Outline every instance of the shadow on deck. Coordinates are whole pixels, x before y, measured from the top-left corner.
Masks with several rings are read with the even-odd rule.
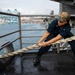
[[[41,64],[39,66],[35,67],[34,68],[33,61],[34,57],[35,59],[35,54],[24,54],[21,56],[17,55],[19,56],[16,56],[14,61],[9,67],[8,66],[4,72],[0,73],[0,75],[75,75],[75,62],[73,58],[73,55],[71,51],[67,52],[69,53],[65,52],[61,52],[58,54],[54,52],[52,54],[52,52],[44,54],[41,59],[42,59],[41,62]]]

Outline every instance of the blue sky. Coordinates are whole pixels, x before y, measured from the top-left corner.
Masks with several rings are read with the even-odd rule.
[[[47,0],[0,0],[0,8],[2,11],[6,11],[7,9],[11,9],[9,10],[14,11],[14,9],[16,9],[20,12],[22,13],[20,14],[50,14],[51,10],[55,10],[54,11],[55,14],[59,14],[59,3],[53,1]]]

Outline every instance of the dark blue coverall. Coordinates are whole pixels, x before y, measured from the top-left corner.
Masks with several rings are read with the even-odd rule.
[[[54,19],[51,23],[50,25],[49,23],[49,26],[47,30],[50,34],[46,39],[45,41],[47,41],[55,37],[59,34],[64,38],[67,38],[73,36],[72,32],[70,31],[71,29],[71,25],[70,27],[69,21],[66,25],[62,26],[58,26],[58,19]],[[45,53],[50,49],[51,45],[50,46],[42,47],[40,48],[37,54],[36,58],[38,59]],[[75,40],[68,42],[70,44],[72,51],[74,54],[75,56]]]

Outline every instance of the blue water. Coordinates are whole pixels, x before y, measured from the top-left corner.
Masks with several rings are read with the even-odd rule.
[[[19,26],[16,24],[7,24],[3,25],[0,25],[0,36],[6,34],[10,33],[19,29]],[[45,29],[45,26],[44,25],[36,24],[22,24],[21,27],[22,30],[24,30],[27,29],[25,30],[30,29]],[[18,32],[16,33],[3,38],[0,38],[0,46],[4,43],[10,41],[10,42],[14,40],[19,37],[19,33]],[[46,30],[42,31],[22,31],[22,36],[42,36],[45,31]],[[37,38],[23,38],[22,41],[24,43],[28,42],[33,43],[37,42],[40,38],[41,37]],[[15,50],[19,50],[20,48],[19,40],[17,40],[17,41],[13,43],[14,49]],[[29,46],[30,45],[34,45],[32,44],[23,44],[22,46],[23,48]],[[3,53],[3,51],[6,49],[4,49],[0,52]]]
[[[18,24],[6,24],[4,25],[0,25],[0,36],[14,31],[18,30],[19,28]],[[37,24],[22,24],[21,27],[22,30],[27,29],[44,29],[47,27],[45,25]],[[42,36],[44,34],[45,30],[43,31],[22,31],[22,36]],[[2,38],[0,38],[0,45],[4,43],[5,42],[11,41],[10,42],[14,40],[19,37],[19,33],[15,33],[15,34]],[[33,43],[37,42],[40,38],[41,37],[37,38],[24,38],[22,39],[22,43],[30,42]],[[19,40],[17,40],[17,41],[13,43],[14,49],[15,50],[19,50],[20,48]],[[32,44],[23,44],[22,47],[24,48],[30,45],[34,45]],[[75,34],[75,29],[70,30]],[[2,54],[5,49],[3,49],[0,53]]]

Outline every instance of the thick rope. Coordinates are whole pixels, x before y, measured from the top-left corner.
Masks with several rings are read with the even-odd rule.
[[[3,58],[12,56],[25,52],[23,51],[31,50],[37,48],[38,48],[42,45],[38,44],[39,45],[35,44],[31,46],[29,46],[26,48],[24,48],[14,52],[8,53],[1,55],[0,54],[0,58]],[[64,42],[68,42],[74,40],[75,40],[75,36],[74,36],[64,39],[59,40],[54,43],[51,44],[56,44]],[[49,45],[51,45],[50,43]]]

